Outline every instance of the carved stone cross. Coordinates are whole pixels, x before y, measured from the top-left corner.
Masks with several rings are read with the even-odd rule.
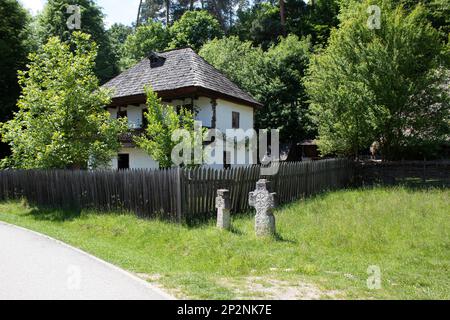
[[[229,230],[231,226],[230,206],[230,199],[229,190],[224,189],[220,189],[218,190],[217,191],[216,203],[217,215],[217,226],[220,230],[221,229]]]
[[[249,205],[254,207],[256,209],[255,224],[255,231],[257,236],[265,236],[274,235],[276,230],[275,227],[275,218],[273,214],[273,210],[275,207],[275,199],[276,193],[270,193],[267,188],[269,183],[266,179],[260,179],[256,184],[256,190],[249,193]]]

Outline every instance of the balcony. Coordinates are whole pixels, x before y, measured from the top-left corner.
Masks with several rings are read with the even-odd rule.
[[[142,135],[144,133],[144,129],[142,128],[138,128],[134,129],[130,129],[126,132],[120,135],[119,136],[119,142],[125,147],[135,147],[134,138],[134,137]]]

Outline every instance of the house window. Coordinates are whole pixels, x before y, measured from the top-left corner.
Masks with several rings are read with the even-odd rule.
[[[238,112],[232,112],[232,127],[233,129],[237,129],[240,128],[240,113]]]
[[[130,168],[129,161],[129,154],[118,154],[118,169],[121,170],[125,170]]]
[[[118,119],[127,117],[127,111],[126,109],[122,110],[120,107],[119,110],[117,113],[117,117]]]

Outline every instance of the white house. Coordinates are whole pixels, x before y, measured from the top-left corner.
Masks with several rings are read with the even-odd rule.
[[[163,101],[167,105],[175,107],[182,106],[193,108],[196,112],[196,119],[202,122],[204,127],[216,128],[225,133],[227,129],[240,128],[246,130],[254,128],[254,110],[262,105],[231,81],[224,75],[199,56],[190,48],[185,48],[157,53],[152,53],[136,65],[106,83],[104,87],[113,89],[114,95],[111,103],[107,108],[112,117],[127,117],[130,130],[128,134],[120,138],[122,143],[122,148],[117,156],[111,161],[111,168],[115,169],[138,168],[158,168],[158,164],[145,152],[133,145],[133,135],[140,134],[145,126],[143,115],[146,109],[145,102],[144,85],[151,85],[153,89]],[[224,153],[224,158],[229,163],[228,155]],[[246,151],[237,149],[237,153]],[[249,163],[256,159],[248,159]]]

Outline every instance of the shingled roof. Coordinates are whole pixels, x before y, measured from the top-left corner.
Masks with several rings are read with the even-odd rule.
[[[185,48],[163,52],[146,58],[103,85],[104,87],[113,89],[113,102],[138,100],[144,96],[144,86],[149,84],[162,98],[173,98],[182,97],[187,94],[194,95],[205,95],[210,97],[221,98],[232,101],[255,107],[262,105],[252,97],[252,96],[240,88],[223,74],[203,59],[190,48]],[[156,64],[154,59],[160,57]]]

